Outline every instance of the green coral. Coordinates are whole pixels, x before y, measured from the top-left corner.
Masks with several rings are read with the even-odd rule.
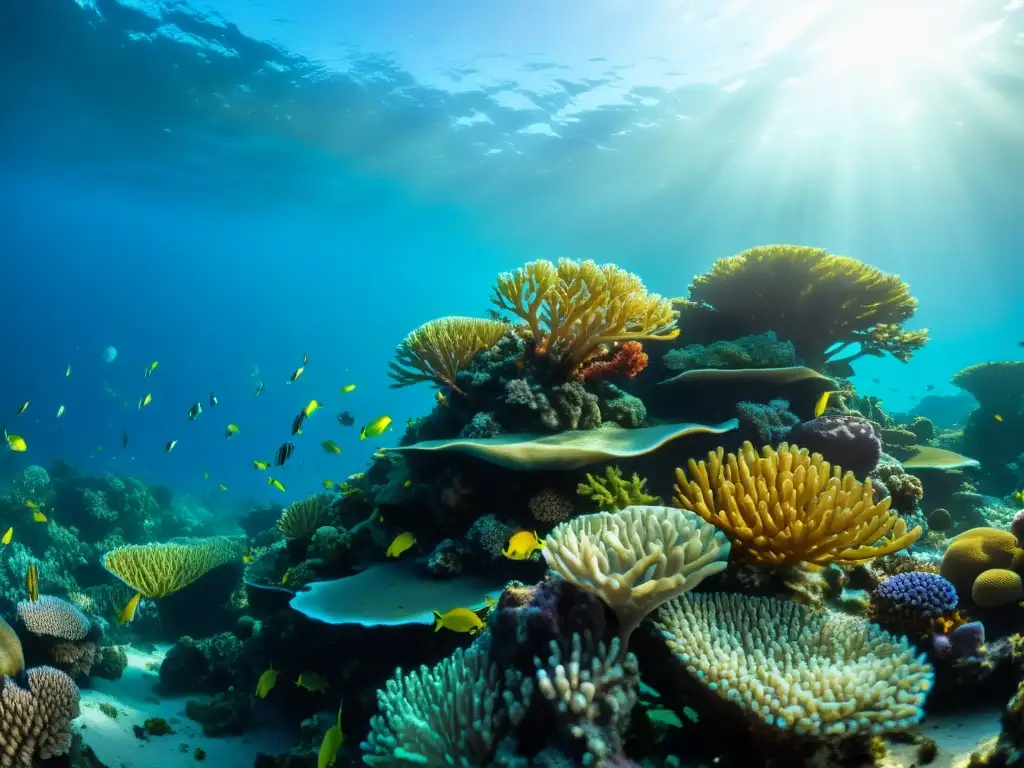
[[[244,541],[227,537],[212,537],[174,542],[123,546],[105,554],[102,560],[103,567],[148,599],[157,599],[173,593],[187,586],[209,571],[232,560],[241,558],[246,548]]]
[[[605,477],[596,477],[588,472],[586,483],[577,484],[577,493],[592,499],[601,510],[621,510],[633,505],[656,505],[660,503],[660,498],[646,494],[645,489],[647,478],[641,478],[634,472],[629,480],[623,480],[622,472],[617,466],[608,465],[605,469]]]

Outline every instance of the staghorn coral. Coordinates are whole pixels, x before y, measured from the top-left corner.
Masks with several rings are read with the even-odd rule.
[[[660,499],[645,493],[646,478],[640,478],[635,472],[629,481],[623,479],[621,470],[617,466],[606,465],[604,478],[587,473],[586,482],[577,485],[577,494],[590,498],[602,510],[622,510],[631,506],[656,505],[660,503]]]
[[[889,512],[889,500],[873,503],[871,486],[823,460],[820,454],[809,454],[807,450],[783,443],[777,451],[766,445],[760,456],[749,442],[744,442],[738,454],[725,454],[722,448],[708,454],[708,461],[688,461],[690,480],[681,468],[676,470],[675,504],[700,516],[726,533],[740,558],[757,565],[781,567],[799,563],[852,565],[906,548],[922,534],[920,527],[907,532],[905,522]]]
[[[461,392],[455,383],[456,376],[479,352],[494,347],[510,327],[507,323],[496,320],[449,316],[429,321],[407,335],[396,349],[396,360],[389,364],[389,376],[396,381],[390,388],[409,386],[424,381],[428,381],[439,387],[447,386]]]
[[[34,634],[57,638],[64,640],[81,640],[89,634],[91,626],[89,618],[71,602],[59,597],[43,595],[36,602],[26,601],[19,602],[17,606],[17,614],[27,629]]]
[[[539,522],[556,523],[569,519],[574,514],[574,507],[571,499],[549,488],[544,488],[530,498],[528,502],[528,507],[533,518]]]
[[[579,262],[562,258],[557,265],[543,259],[529,263],[514,272],[500,274],[491,299],[495,305],[520,317],[529,325],[537,355],[549,355],[563,362],[569,371],[574,371],[603,346],[633,340],[669,340],[677,336],[676,315],[669,301],[656,294],[648,294],[641,280],[636,276],[611,264],[599,266],[592,261]]]
[[[663,362],[666,368],[680,372],[698,369],[733,369],[789,367],[797,364],[796,352],[792,342],[786,340],[780,341],[772,330],[760,334],[745,336],[729,341],[720,340],[707,345],[695,344],[672,350],[664,355]]]
[[[593,382],[611,377],[634,378],[646,368],[648,363],[648,356],[643,350],[643,346],[638,341],[628,341],[615,348],[607,360],[590,359],[583,363],[578,372],[579,379],[586,383]]]
[[[325,524],[328,510],[333,500],[332,495],[321,493],[293,502],[284,509],[276,525],[277,529],[289,539],[306,539],[311,538],[318,528]]]
[[[44,760],[67,753],[71,745],[70,721],[79,715],[79,690],[67,674],[49,667],[38,667],[28,670],[26,676],[27,686],[23,688],[9,677],[0,677],[0,768],[33,768],[35,758]]]
[[[542,553],[549,568],[574,585],[601,598],[615,612],[619,625],[619,635],[624,648],[632,632],[648,613],[670,598],[693,589],[706,578],[723,570],[731,547],[722,534],[690,513],[666,507],[633,506],[616,512],[603,512],[581,516],[560,524],[547,535]]]
[[[105,554],[101,560],[105,569],[148,599],[162,598],[187,586],[212,569],[241,557],[246,548],[243,541],[226,537],[209,537],[211,538],[141,545],[125,545]]]
[[[687,328],[691,315],[695,321],[711,307],[710,323],[735,335],[759,334],[772,329],[780,338],[792,341],[799,356],[809,367],[820,370],[828,362],[846,365],[860,356],[890,354],[904,362],[928,340],[926,331],[905,332],[899,325],[914,315],[917,305],[906,284],[897,275],[888,275],[853,258],[833,255],[822,249],[790,245],[772,245],[753,248],[734,256],[718,259],[707,273],[696,277],[689,287],[688,301],[679,302],[681,327]],[[861,351],[842,358],[836,356],[857,343]]]
[[[879,733],[904,728],[922,719],[924,703],[932,684],[934,671],[904,638],[895,638],[874,625],[852,617],[813,610],[793,602],[741,595],[688,594],[666,603],[659,611],[656,624],[674,655],[693,678],[724,701],[730,702],[763,726],[817,739],[860,732]]]

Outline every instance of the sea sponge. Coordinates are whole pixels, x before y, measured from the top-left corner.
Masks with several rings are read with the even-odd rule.
[[[707,462],[688,461],[690,480],[681,468],[676,470],[675,505],[694,512],[726,533],[741,558],[753,564],[780,567],[803,562],[818,565],[836,563],[841,565],[856,564],[909,547],[922,533],[920,526],[908,532],[904,521],[889,512],[889,500],[873,503],[871,486],[823,460],[822,456],[783,442],[777,451],[766,445],[759,456],[751,443],[745,441],[737,455],[724,453],[722,447],[709,454]]]
[[[289,539],[311,538],[318,528],[325,524],[328,510],[333,500],[331,495],[321,493],[293,502],[283,510],[277,522],[277,529]]]
[[[616,512],[602,512],[578,517],[560,524],[547,535],[542,553],[549,568],[576,586],[601,598],[616,614],[623,648],[633,630],[648,613],[670,598],[693,589],[704,579],[725,569],[730,547],[726,537],[693,514],[667,507],[632,506]]]
[[[494,347],[510,327],[507,323],[496,320],[449,316],[429,321],[408,334],[396,349],[396,360],[389,364],[389,376],[396,381],[390,388],[398,388],[424,381],[428,381],[439,387],[446,386],[460,392],[455,383],[456,376],[480,351]]]
[[[32,768],[35,758],[44,760],[67,753],[71,745],[70,721],[79,715],[79,690],[67,673],[48,667],[36,667],[27,671],[27,688],[21,688],[11,677],[0,677],[0,768]]]
[[[828,461],[862,478],[876,468],[882,455],[882,442],[873,425],[868,419],[852,414],[826,414],[794,426],[787,436],[790,443],[799,445],[812,453],[819,453]]]
[[[640,278],[612,264],[598,265],[591,260],[579,262],[561,258],[557,265],[545,260],[531,262],[511,273],[501,273],[492,295],[492,302],[501,309],[512,312],[527,322],[531,330],[537,354],[547,354],[564,362],[570,371],[574,371],[601,347],[631,340],[671,340],[680,332],[675,326],[677,315],[668,299],[647,292]]]
[[[1024,599],[1024,584],[1019,574],[1012,570],[1001,568],[994,568],[982,572],[974,581],[971,592],[973,601],[978,605],[984,607],[996,607],[1018,602]]]
[[[0,616],[0,676],[17,676],[25,667],[25,663],[22,645],[18,636],[12,627]]]
[[[23,601],[18,603],[17,610],[19,617],[29,631],[35,634],[67,640],[81,640],[89,633],[91,626],[89,618],[73,604],[65,599],[53,596],[40,596],[37,601]]]
[[[860,356],[890,354],[904,362],[927,341],[927,331],[904,332],[900,324],[912,317],[918,304],[903,281],[850,257],[832,255],[823,249],[790,245],[772,245],[752,248],[737,255],[717,260],[706,274],[695,277],[689,288],[688,301],[676,302],[682,313],[679,326],[687,328],[690,316],[707,315],[708,306],[714,310],[709,319],[714,326],[731,335],[751,335],[773,330],[779,338],[793,341],[797,354],[810,368],[821,369],[827,361],[847,363]],[[837,355],[857,343],[861,351],[838,360]]]
[[[720,698],[739,707],[750,718],[767,727],[816,738],[839,736],[859,732],[879,733],[904,728],[920,721],[934,674],[932,668],[905,638],[896,638],[872,624],[845,615],[813,610],[792,601],[742,595],[689,593],[667,603],[659,611],[656,624],[674,655],[692,677]]]
[[[893,576],[880,583],[871,593],[871,605],[875,620],[887,629],[896,632],[913,634],[929,630],[935,619],[954,611],[958,603],[958,597],[955,587],[946,579],[934,573],[911,571]]]
[[[101,560],[105,569],[148,599],[158,599],[178,591],[193,582],[212,569],[241,557],[247,548],[242,540],[226,537],[212,537],[171,542],[121,546],[105,554]]]
[[[577,485],[577,494],[588,497],[602,510],[621,510],[631,506],[655,505],[660,503],[660,499],[644,492],[647,478],[640,478],[635,472],[629,481],[623,479],[621,470],[617,466],[607,465],[604,478],[587,473],[586,482]]]

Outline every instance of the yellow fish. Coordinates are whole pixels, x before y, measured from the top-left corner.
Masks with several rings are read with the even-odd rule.
[[[26,568],[25,584],[29,602],[37,602],[39,597],[38,578],[38,569],[34,563],[30,563]]]
[[[225,491],[229,490],[228,489],[228,488],[225,484],[221,483],[219,486],[220,490]]]
[[[242,562],[247,565],[253,562],[254,558],[251,553],[246,553],[242,558]]]
[[[27,444],[23,437],[16,435],[7,433],[6,429],[4,429],[5,438],[10,449],[16,452],[25,452],[27,449]]]
[[[328,439],[321,442],[321,445],[324,451],[331,454],[339,454],[342,452],[341,448],[332,440]]]
[[[141,593],[136,593],[128,602],[121,611],[119,618],[119,623],[122,625],[129,623],[134,619],[141,597]]]
[[[536,532],[522,530],[513,535],[510,539],[506,549],[502,551],[503,556],[512,560],[527,560],[536,552],[544,548],[545,546],[544,542],[537,537]]]
[[[350,393],[356,389],[356,384],[346,384],[340,388],[340,393],[345,394]]]
[[[16,415],[22,415],[28,408],[30,404],[30,401],[25,401],[19,408]]]
[[[306,417],[310,416],[317,411],[321,407],[317,400],[313,399],[307,404],[304,410]]]
[[[364,440],[368,437],[372,438],[381,436],[390,426],[392,422],[391,416],[384,415],[375,419],[361,429],[360,436],[360,440]]]
[[[234,424],[229,424],[225,431],[225,435],[226,439],[230,439],[233,435],[239,432],[239,428]]]
[[[152,394],[148,392],[144,397],[140,398],[138,408],[141,409],[147,406],[151,403],[152,399]]]
[[[446,395],[445,395],[440,391],[436,393],[436,400],[439,406],[446,406],[448,403],[448,399]]]
[[[343,744],[343,736],[341,728],[341,723],[342,709],[340,704],[339,706],[337,721],[325,734],[319,753],[317,768],[327,768],[335,764],[337,752]]]
[[[278,480],[271,477],[268,480],[268,485],[270,485],[282,492],[286,490],[284,485]]]
[[[5,546],[10,544],[12,540],[13,536],[13,525],[5,533],[0,541]]]
[[[207,471],[205,472],[204,473],[204,480],[209,480],[209,472]]]
[[[33,511],[33,521],[37,523],[45,523],[49,521],[46,515],[37,509]]]
[[[416,542],[414,535],[410,532],[404,532],[395,537],[395,538],[389,546],[386,552],[386,557],[392,557],[397,558],[412,547]]]
[[[71,374],[71,365],[69,364],[66,369],[66,377],[69,377]]]
[[[1000,414],[996,414],[995,413],[994,418],[996,421],[1001,422],[1004,420],[1002,416]]]
[[[333,487],[335,483],[331,480],[330,479],[326,479],[322,481],[322,484],[325,489],[329,490]]]
[[[485,605],[484,615],[487,616],[496,606],[499,600],[489,595],[485,595],[484,599]]]
[[[814,417],[817,418],[823,415],[824,412],[828,405],[831,391],[826,391],[819,396],[814,409]]]
[[[278,672],[272,665],[267,670],[263,672],[258,681],[257,687],[255,695],[262,699],[266,697],[269,692],[273,689],[276,683]]]
[[[461,607],[451,609],[443,615],[436,611],[433,612],[435,618],[434,631],[437,632],[444,628],[457,632],[475,634],[484,627],[484,623],[474,611]]]
[[[37,511],[39,510],[39,505],[31,498],[26,500],[25,505],[30,509]]]
[[[289,378],[287,383],[293,383],[303,374],[304,370],[304,366],[298,368],[293,372]]]
[[[1024,506],[1024,491],[1018,490],[1013,493],[1011,497],[1016,501],[1019,505]]]
[[[262,471],[268,469],[270,465],[270,462],[259,460],[253,460],[253,467],[258,470]]]
[[[305,688],[311,692],[318,693],[325,692],[329,686],[327,682],[322,676],[315,672],[311,672],[307,671],[300,674],[296,682],[296,686]]]
[[[404,489],[405,488],[411,488],[412,486],[412,481],[410,480],[406,480],[403,484]]]
[[[159,365],[158,361],[153,361],[148,367],[145,372],[144,376],[149,378]]]
[[[165,452],[169,453],[173,450],[176,445],[178,441],[176,440],[171,440],[166,443],[164,448]]]
[[[65,411],[65,407],[64,405],[60,405],[57,411],[57,417],[58,419],[63,415]]]

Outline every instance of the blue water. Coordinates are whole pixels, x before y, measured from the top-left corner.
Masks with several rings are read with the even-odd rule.
[[[253,499],[288,500],[362,469],[375,447],[395,444],[407,418],[425,413],[433,401],[427,386],[390,391],[385,371],[395,345],[413,326],[441,314],[481,314],[496,273],[533,259],[566,256],[612,261],[640,274],[652,290],[676,296],[716,258],[771,241],[818,245],[903,275],[921,304],[910,328],[930,327],[933,340],[909,364],[871,359],[858,361],[857,389],[884,397],[889,410],[908,409],[928,384],[950,394],[949,376],[967,363],[1020,358],[1024,172],[1024,14],[1019,3],[906,3],[908,44],[883,38],[884,23],[842,4],[675,2],[639,4],[603,0],[570,10],[537,0],[503,4],[393,0],[355,4],[328,0],[201,3],[13,0],[0,6],[0,278],[5,301],[0,348],[0,413],[30,443],[27,453],[0,456],[0,477],[58,456],[87,472],[123,472],[242,509]],[[250,467],[288,438],[292,418],[312,397],[322,401],[292,461],[278,475],[289,489],[284,498]],[[359,442],[358,426],[383,413],[394,417],[395,429],[376,441]],[[315,444],[330,437],[343,446],[342,456],[325,455]],[[284,384],[305,353],[311,362],[300,381]],[[355,428],[340,427],[333,415],[344,408],[356,414]],[[865,52],[874,45],[889,53],[893,67]],[[197,399],[206,412],[193,423],[185,415]],[[149,391],[154,403],[141,412],[136,402]],[[114,363],[102,359],[108,344],[119,349]],[[149,380],[142,373],[153,359],[161,364]],[[846,59],[833,56],[842,32]],[[241,432],[224,440],[229,421]],[[222,405],[205,406],[212,390]]]

